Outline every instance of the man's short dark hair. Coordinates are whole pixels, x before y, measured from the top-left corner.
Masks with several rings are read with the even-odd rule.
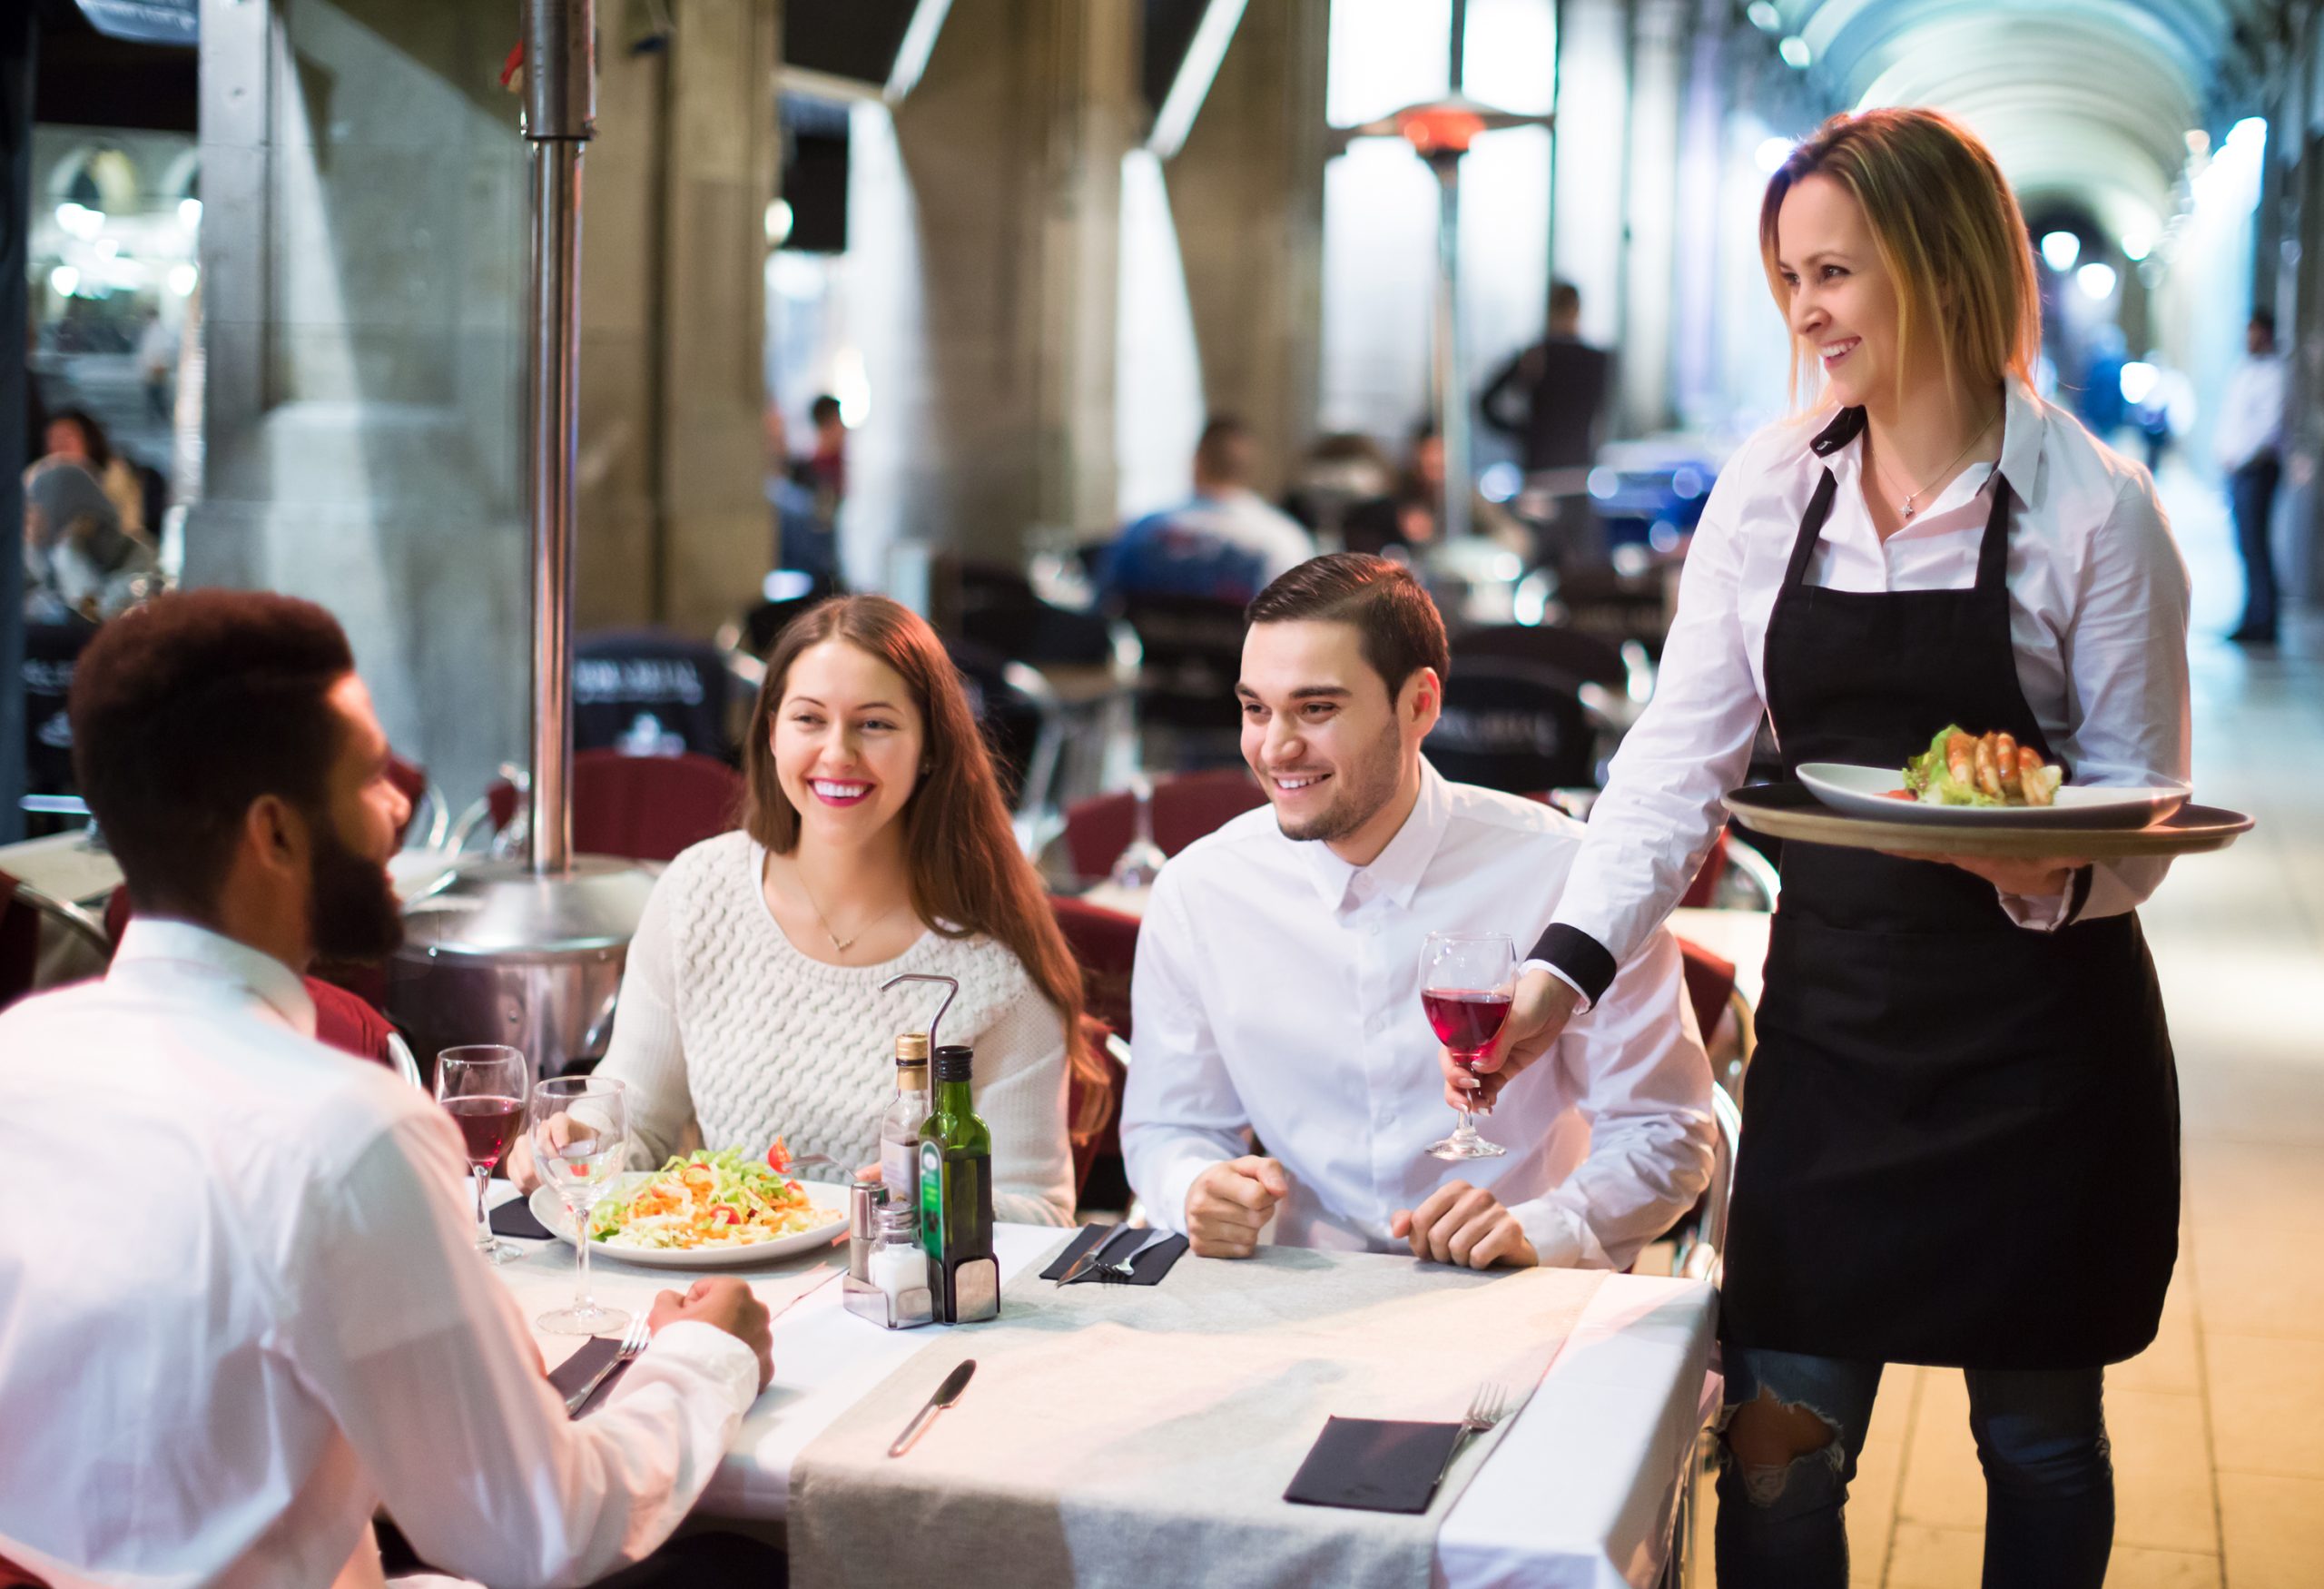
[[[2276,335],[2277,324],[2274,311],[2266,308],[2254,308],[2250,316],[2250,324],[2261,328],[2271,340]]]
[[[1252,601],[1245,615],[1251,624],[1306,620],[1345,623],[1356,627],[1364,659],[1382,679],[1393,701],[1417,669],[1433,667],[1441,682],[1449,676],[1449,646],[1443,618],[1433,600],[1408,568],[1384,558],[1361,553],[1335,553],[1311,558],[1277,577]]]
[[[1228,413],[1210,416],[1201,432],[1195,455],[1196,467],[1207,478],[1239,484],[1247,472],[1248,458],[1245,450],[1254,437],[1249,426],[1238,417]]]
[[[822,394],[815,398],[811,404],[810,413],[811,422],[818,427],[842,417],[842,407],[837,397],[828,394]]]
[[[1552,316],[1579,314],[1581,304],[1581,294],[1578,288],[1571,281],[1557,280],[1552,282],[1549,298],[1549,310]]]
[[[326,810],[331,765],[341,747],[339,716],[326,696],[355,666],[351,650],[338,620],[316,604],[272,593],[208,590],[164,596],[105,624],[79,659],[68,704],[79,789],[122,868],[133,903],[142,911],[208,915],[232,860],[240,828],[253,801],[273,794],[312,814]]]

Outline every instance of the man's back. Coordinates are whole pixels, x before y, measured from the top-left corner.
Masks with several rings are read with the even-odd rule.
[[[1611,365],[1608,353],[1574,337],[1552,337],[1521,353],[1493,380],[1481,401],[1486,416],[1498,427],[1521,439],[1527,472],[1588,468],[1595,456],[1597,419],[1605,400]],[[1511,412],[1510,399],[1521,399],[1522,411]]]

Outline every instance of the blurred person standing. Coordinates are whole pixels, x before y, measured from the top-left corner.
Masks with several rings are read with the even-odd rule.
[[[835,523],[838,508],[846,497],[846,440],[848,429],[839,399],[827,393],[817,396],[811,404],[810,416],[813,435],[812,450],[803,462],[803,483],[814,493],[817,511],[827,524]]]
[[[97,480],[113,507],[120,528],[133,536],[143,536],[146,529],[143,484],[134,466],[114,450],[102,424],[81,409],[64,409],[51,415],[44,431],[45,453],[40,462],[62,459],[80,465]]]
[[[1247,484],[1255,471],[1254,439],[1248,426],[1237,417],[1214,415],[1201,434],[1193,460],[1193,494],[1187,501],[1135,520],[1107,552],[1098,581],[1105,595],[1191,595],[1246,603],[1273,580],[1315,554],[1314,538],[1300,524],[1263,499]]]
[[[1344,538],[1346,550],[1391,557],[1409,563],[1425,548],[1443,543],[1442,516],[1445,484],[1445,448],[1434,425],[1425,422],[1414,433],[1409,459],[1392,497],[1354,507],[1346,516]],[[1521,556],[1532,550],[1531,537],[1505,508],[1470,487],[1470,524],[1473,533]]]
[[[1581,297],[1574,284],[1560,280],[1551,285],[1547,337],[1511,360],[1488,383],[1480,402],[1485,422],[1519,441],[1530,488],[1549,497],[1552,505],[1544,552],[1552,562],[1602,561],[1604,554],[1587,489],[1587,474],[1595,459],[1604,410],[1612,378],[1612,355],[1581,340]]]
[[[2240,645],[2273,645],[2278,634],[2278,597],[2270,534],[2272,509],[2280,479],[2287,374],[2286,362],[2276,350],[2274,317],[2269,310],[2254,309],[2246,329],[2246,357],[2230,375],[2215,434],[2215,453],[2227,479],[2230,510],[2246,582],[2246,600],[2241,620],[2227,638]]]
[[[137,354],[148,416],[165,425],[172,421],[172,390],[180,348],[179,335],[156,313],[148,320],[139,343]]]
[[[91,619],[108,618],[133,603],[140,595],[138,577],[153,571],[157,560],[145,541],[124,531],[115,506],[88,467],[55,454],[31,466],[25,476],[25,611],[33,623],[57,623],[71,615]]]

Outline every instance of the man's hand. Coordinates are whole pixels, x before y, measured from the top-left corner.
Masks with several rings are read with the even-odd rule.
[[[1521,975],[1516,983],[1512,1009],[1492,1048],[1478,1061],[1475,1074],[1453,1061],[1448,1049],[1440,1051],[1440,1063],[1446,1079],[1446,1100],[1454,1109],[1487,1112],[1509,1081],[1549,1051],[1570,1021],[1580,1000],[1575,989],[1561,978],[1538,969]]]
[[[529,1131],[521,1130],[517,1133],[505,1160],[504,1168],[507,1177],[520,1193],[528,1194],[543,1182],[531,1146]],[[553,1145],[562,1148],[571,1140],[571,1124],[567,1116],[560,1112],[541,1123]]]
[[[736,1338],[752,1350],[759,1364],[759,1387],[763,1390],[772,1378],[771,1314],[743,1280],[731,1275],[700,1278],[684,1296],[667,1289],[658,1294],[649,1314],[649,1327],[657,1332],[670,1323],[685,1320],[707,1323]]]
[[[1414,1210],[1402,1210],[1392,1216],[1390,1236],[1407,1239],[1416,1258],[1482,1269],[1498,1264],[1514,1268],[1535,1267],[1539,1256],[1512,1213],[1486,1189],[1455,1179],[1436,1189]]]
[[[1249,1257],[1255,1250],[1257,1236],[1277,1203],[1290,1193],[1290,1179],[1281,1164],[1272,1158],[1246,1156],[1206,1169],[1189,1187],[1185,1209],[1191,1250],[1198,1257],[1238,1258]]]
[[[2074,872],[2092,863],[2082,859],[2051,857],[2023,859],[2005,859],[1939,854],[1889,852],[1897,858],[1951,865],[1972,873],[2009,894],[2029,898],[2044,898],[2055,895],[2065,888]]]

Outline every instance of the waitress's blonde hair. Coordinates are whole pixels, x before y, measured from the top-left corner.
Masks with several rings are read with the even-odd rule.
[[[1989,150],[1974,134],[1940,113],[1917,108],[1884,108],[1833,117],[1797,147],[1768,181],[1758,224],[1763,262],[1777,303],[1788,318],[1789,298],[1777,264],[1779,211],[1791,187],[1813,173],[1831,178],[1853,197],[1866,216],[1877,252],[1897,291],[1899,350],[1910,349],[1923,326],[1934,326],[1946,381],[1987,388],[2009,375],[2030,383],[2041,340],[2041,311],[2030,238],[2014,194]],[[1801,391],[1807,354],[1797,335],[1792,345],[1792,390]],[[1898,359],[1899,385],[1908,374]]]

